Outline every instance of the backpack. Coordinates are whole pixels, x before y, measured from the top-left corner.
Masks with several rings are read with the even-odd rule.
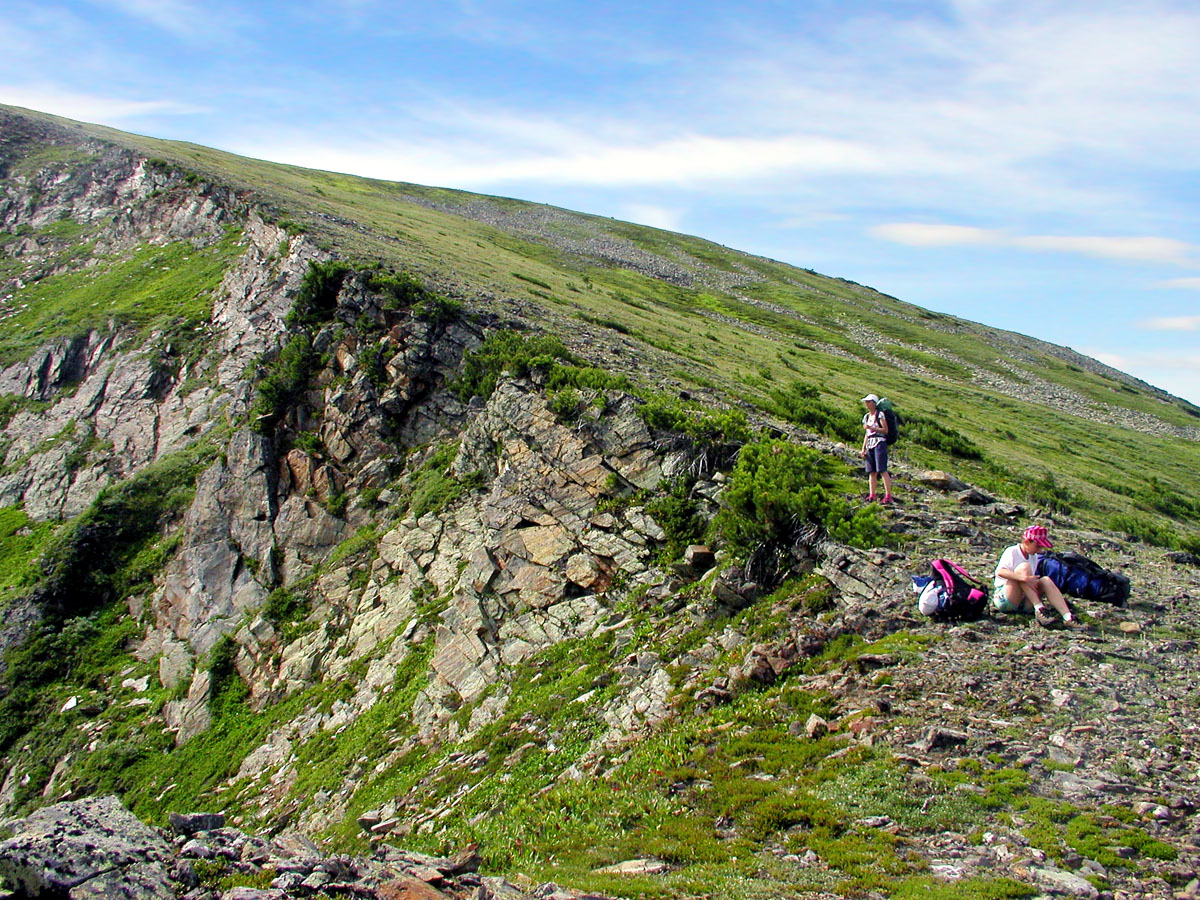
[[[1125,576],[1105,569],[1087,557],[1071,552],[1043,554],[1039,559],[1037,575],[1049,577],[1063,593],[1073,597],[1111,603],[1118,606],[1124,606],[1130,594],[1130,580]]]
[[[877,409],[883,413],[887,426],[886,442],[889,446],[895,443],[899,435],[899,420],[891,401],[886,397],[880,399],[877,404]]]
[[[931,561],[931,582],[937,597],[937,607],[929,614],[934,618],[945,621],[973,620],[982,617],[987,605],[987,592],[985,586],[960,566],[947,559],[939,558]]]

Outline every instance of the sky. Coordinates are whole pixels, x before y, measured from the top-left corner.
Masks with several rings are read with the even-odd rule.
[[[1200,5],[1193,0],[771,0],[664,2],[469,0],[291,0],[287,3],[217,0],[0,0],[0,102],[279,162],[520,198],[679,231],[863,284],[917,305],[1067,345],[1200,405]]]

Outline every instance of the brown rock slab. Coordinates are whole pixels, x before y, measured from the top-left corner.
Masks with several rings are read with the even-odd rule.
[[[416,878],[401,876],[378,886],[374,890],[376,900],[447,900],[447,895],[436,889],[426,882]]]

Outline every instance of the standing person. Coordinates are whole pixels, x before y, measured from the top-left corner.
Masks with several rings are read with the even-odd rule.
[[[1045,526],[1033,525],[1025,529],[1021,542],[1006,549],[1001,556],[995,572],[995,590],[992,603],[994,609],[1004,612],[1032,611],[1038,623],[1044,627],[1053,623],[1053,618],[1042,602],[1043,597],[1059,614],[1066,625],[1074,626],[1076,622],[1060,590],[1049,577],[1036,575],[1040,550],[1052,548]]]
[[[868,501],[875,501],[877,496],[878,478],[882,474],[885,493],[881,503],[889,504],[893,501],[891,478],[888,468],[888,446],[887,442],[888,426],[886,417],[877,406],[879,399],[875,394],[869,394],[861,400],[866,405],[867,413],[863,416],[864,438],[862,448],[862,455],[869,478],[869,488]]]

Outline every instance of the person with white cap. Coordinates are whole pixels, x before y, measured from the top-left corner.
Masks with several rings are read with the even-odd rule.
[[[863,417],[864,437],[862,447],[862,454],[869,479],[869,493],[866,499],[870,501],[876,501],[879,475],[882,474],[884,486],[884,495],[881,502],[888,505],[893,501],[891,476],[888,470],[888,426],[886,416],[878,407],[879,398],[872,393],[861,399],[868,411]]]
[[[1039,559],[1039,550],[1052,548],[1046,528],[1041,525],[1031,525],[1025,529],[1021,542],[1006,549],[1001,556],[995,572],[995,590],[992,602],[993,609],[1002,612],[1032,611],[1038,623],[1043,626],[1052,625],[1053,619],[1043,603],[1042,596],[1059,614],[1067,627],[1075,627],[1077,623],[1060,590],[1048,576],[1036,576]]]

